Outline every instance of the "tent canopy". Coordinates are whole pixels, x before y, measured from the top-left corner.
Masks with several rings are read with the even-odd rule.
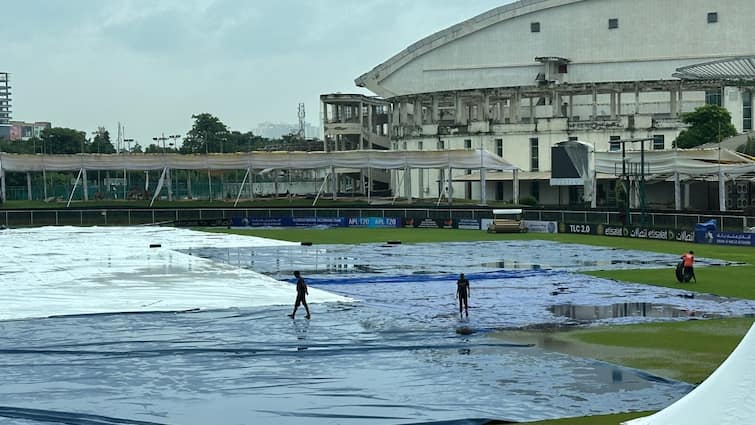
[[[736,177],[755,172],[755,162],[750,157],[725,149],[692,149],[684,150],[672,150],[656,151],[650,150],[644,152],[644,168],[647,179],[678,173],[689,178],[695,178],[717,176],[721,172],[730,177]],[[598,173],[620,175],[622,171],[622,152],[595,152],[595,168]],[[626,152],[626,160],[634,166],[639,166],[641,162],[641,153],[637,151]]]
[[[473,150],[413,151],[392,151],[370,150],[328,152],[259,152],[224,154],[194,155],[168,154],[111,154],[33,155],[0,153],[0,169],[13,172],[44,171],[76,171],[81,169],[98,170],[157,170],[166,168],[173,169],[206,170],[271,169],[318,169],[330,167],[349,168],[402,169],[406,168],[437,169],[441,168],[480,169],[511,171],[519,168],[486,150]]]

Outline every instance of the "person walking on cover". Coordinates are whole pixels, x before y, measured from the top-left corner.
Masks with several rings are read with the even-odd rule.
[[[306,299],[306,295],[308,295],[308,291],[307,286],[299,271],[294,271],[294,275],[297,279],[296,287],[297,295],[293,311],[290,315],[287,315],[293,319],[300,304],[303,304],[306,310],[306,314],[305,318],[310,320],[310,313]]]
[[[692,278],[696,283],[696,277],[694,271],[694,253],[691,249],[689,252],[684,254],[681,258],[683,263],[683,271],[684,281],[689,282]]]
[[[469,280],[465,278],[465,274],[461,273],[457,282],[457,286],[456,297],[459,301],[459,306],[460,317],[461,319],[463,310],[466,315],[468,318],[468,300],[470,293],[470,287]]]

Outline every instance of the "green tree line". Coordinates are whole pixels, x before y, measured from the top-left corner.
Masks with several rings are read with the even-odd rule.
[[[268,139],[249,132],[231,131],[220,119],[208,113],[202,113],[191,116],[194,120],[192,127],[177,146],[170,144],[150,144],[144,148],[137,142],[129,151],[133,153],[158,153],[169,152],[187,154],[226,153],[284,149],[289,146],[294,146],[301,141],[298,134],[288,134],[279,139]],[[42,131],[39,138],[35,137],[24,141],[11,141],[0,139],[0,152],[31,154],[35,153],[50,154],[62,154],[95,153],[108,154],[117,152],[108,131],[100,131],[91,139],[87,138],[86,132],[69,128],[53,127]]]

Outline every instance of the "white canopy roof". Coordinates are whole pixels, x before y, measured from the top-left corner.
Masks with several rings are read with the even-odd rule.
[[[738,57],[712,61],[678,68],[675,77],[687,80],[744,80],[755,81],[755,56],[748,56],[746,57]]]
[[[31,155],[0,153],[0,169],[15,172],[40,171],[74,171],[82,169],[97,170],[157,170],[165,168],[176,169],[209,169],[213,170],[258,169],[317,169],[329,167],[349,168],[402,169],[406,167],[430,169],[448,168],[469,169],[483,169],[509,171],[517,169],[514,165],[485,150],[404,151],[361,150],[356,151],[322,152],[260,152],[225,154],[195,155],[165,154],[113,154]]]
[[[736,177],[755,172],[755,160],[745,155],[725,149],[683,149],[657,151],[649,150],[644,153],[645,172],[648,177],[668,175],[678,172],[682,175],[693,178],[697,177],[717,175],[721,170],[726,176]],[[622,171],[622,152],[595,152],[595,168],[598,173],[620,175]],[[637,151],[626,152],[626,159],[633,164],[641,164],[641,153]]]
[[[755,370],[752,366],[755,362],[755,326],[753,326],[727,360],[707,379],[693,391],[667,408],[653,415],[625,422],[624,425],[728,425],[755,424]]]

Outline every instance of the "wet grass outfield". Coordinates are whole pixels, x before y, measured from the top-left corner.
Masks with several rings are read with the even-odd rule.
[[[751,248],[684,244],[676,242],[654,241],[567,234],[491,234],[473,231],[438,229],[332,229],[325,230],[295,229],[274,230],[262,229],[244,230],[206,229],[211,231],[228,232],[292,241],[307,241],[316,244],[350,244],[399,240],[405,243],[471,241],[516,241],[541,240],[679,255],[692,248],[698,258],[712,258],[728,261],[734,265],[696,267],[697,283],[681,284],[676,281],[671,267],[613,270],[595,270],[582,272],[596,277],[663,287],[682,289],[689,292],[755,300],[755,250]],[[745,334],[753,322],[753,318],[728,318],[667,323],[651,323],[597,327],[585,329],[529,330],[502,331],[499,335],[502,339],[535,344],[544,349],[597,359],[649,371],[656,374],[693,383],[700,383],[725,359]],[[630,412],[623,414],[534,422],[543,425],[614,425],[631,418],[644,416],[650,412]]]

